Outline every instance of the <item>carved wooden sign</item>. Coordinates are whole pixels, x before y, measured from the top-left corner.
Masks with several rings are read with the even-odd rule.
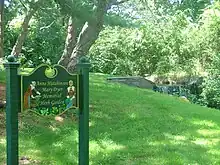
[[[65,68],[59,65],[50,66],[48,65],[41,65],[35,69],[31,73],[25,74],[21,74],[21,98],[22,102],[21,106],[21,110],[31,109],[49,113],[52,111],[56,111],[56,113],[62,112],[66,109],[73,107],[79,107],[79,74],[72,74],[68,72]]]

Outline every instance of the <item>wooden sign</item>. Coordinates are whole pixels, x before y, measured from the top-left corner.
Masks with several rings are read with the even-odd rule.
[[[78,74],[72,74],[68,72],[65,68],[59,65],[50,66],[48,65],[41,65],[28,74],[21,74],[21,111],[29,109],[50,113],[52,112],[58,113],[63,111],[66,109],[73,107],[79,107],[79,96],[78,98],[79,90],[79,78]]]
[[[22,110],[29,109],[33,109],[37,110],[41,109],[45,109],[49,111],[58,109],[62,111],[71,107],[78,107],[79,115],[79,148],[78,165],[89,165],[89,69],[91,65],[89,61],[86,57],[81,57],[76,67],[79,74],[70,74],[66,69],[59,65],[51,66],[45,65],[41,65],[35,69],[31,72],[24,74],[24,69],[19,68],[20,64],[12,54],[7,57],[7,61],[4,65],[6,72],[6,119],[6,131],[7,139],[6,137],[7,145],[7,165],[17,165],[19,164],[18,127],[18,113],[21,107]]]

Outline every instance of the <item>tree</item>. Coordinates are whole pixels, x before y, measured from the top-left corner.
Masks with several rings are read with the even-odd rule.
[[[72,52],[74,48],[74,46],[76,43],[76,33],[73,23],[73,18],[74,17],[70,16],[68,22],[67,35],[65,43],[65,47],[62,55],[58,63],[65,66],[66,65],[68,64],[68,57],[70,57]]]
[[[163,14],[167,14],[171,15],[175,14],[177,10],[186,11],[188,15],[188,16],[192,18],[192,20],[196,21],[200,15],[201,14],[202,14],[204,9],[212,3],[212,0],[140,0],[143,2],[149,7],[154,8],[156,11],[157,9],[157,13]],[[163,12],[158,12],[159,10]]]
[[[78,60],[80,57],[87,54],[90,48],[98,37],[100,32],[102,29],[104,22],[104,17],[108,10],[109,9],[114,5],[118,5],[122,3],[127,2],[127,0],[120,1],[114,0],[108,0],[86,1],[76,1],[64,0],[66,1],[60,0],[56,0],[56,1],[60,6],[64,13],[69,15],[71,19],[72,18],[79,19],[85,22],[81,29],[80,34],[79,32],[78,37],[76,40],[76,35],[74,35],[73,28],[73,22],[71,22],[71,25],[67,28],[69,29],[67,35],[66,43],[63,55],[62,56],[58,63],[66,67],[69,71],[73,71],[74,70]],[[81,12],[86,12],[87,10],[87,14]]]
[[[34,1],[34,0],[30,2],[29,1],[25,3],[29,5],[27,7],[23,1],[20,1],[25,9],[25,16],[22,24],[21,31],[20,35],[19,35],[15,44],[12,50],[11,54],[17,57],[18,57],[21,52],[22,48],[23,45],[27,36],[28,32],[29,23],[34,14],[35,14],[44,1],[45,0],[40,0]]]
[[[0,0],[0,58],[4,56],[3,45],[3,36],[4,32],[3,34],[4,28],[4,23],[3,25],[4,19],[3,21],[4,14],[3,16],[4,8],[4,0]]]

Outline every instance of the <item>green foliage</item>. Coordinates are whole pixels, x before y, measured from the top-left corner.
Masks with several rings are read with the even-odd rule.
[[[209,71],[209,75],[205,80],[204,84],[203,85],[203,90],[201,96],[202,97],[201,100],[203,104],[209,107],[216,108],[216,109],[220,109],[220,76],[219,78],[220,72],[219,66],[220,64],[220,54],[219,54],[214,57],[211,65]]]
[[[139,75],[155,73],[159,73],[162,74],[171,71],[185,70],[187,71],[192,69],[193,61],[196,55],[195,53],[195,48],[191,40],[193,33],[185,35],[193,29],[192,25],[184,14],[183,12],[177,12],[175,16],[167,17],[167,21],[160,21],[157,25],[149,22],[145,22],[145,24],[135,28],[106,27],[104,31],[100,35],[99,39],[97,41],[93,46],[90,51],[90,56],[93,63],[93,69],[95,72],[99,72],[115,74],[134,75],[138,74]]]
[[[211,0],[166,0],[168,1],[162,0],[158,0],[154,1],[150,0],[140,0],[146,5],[150,7],[153,6],[153,8],[157,10],[158,13],[162,14],[175,15],[175,13],[177,10],[186,11],[188,17],[189,17],[194,20],[197,20],[203,12],[204,9],[213,3],[213,1]]]
[[[200,53],[198,57],[198,58],[206,70],[208,74],[203,85],[203,89],[199,100],[198,100],[200,104],[205,105],[209,107],[220,109],[220,78],[219,80],[220,71],[219,67],[220,63],[220,51],[219,47],[220,41],[220,25],[220,3],[215,3],[211,8],[206,10],[202,16],[201,22],[202,24],[199,31],[200,33],[197,34],[196,37],[199,37],[197,41],[198,41],[197,45],[198,45],[200,49]]]
[[[138,26],[124,27],[123,28],[117,27],[105,27],[99,38],[90,50],[90,56],[93,63],[93,71],[111,74],[130,75],[157,74],[161,74],[185,72],[190,75],[203,75],[215,55],[220,52],[219,45],[220,45],[219,26],[220,21],[219,20],[220,10],[219,3],[215,2],[210,8],[205,9],[198,22],[193,22],[188,16],[187,11],[176,10],[174,15],[154,15],[155,19],[153,20],[149,20],[141,19],[142,23]]]
[[[62,106],[47,108],[36,108],[30,109],[33,111],[39,114],[44,116],[53,115],[57,115],[65,111],[66,109],[66,105],[60,105]]]
[[[63,24],[63,20],[60,13],[56,8],[55,2],[54,4],[52,0],[46,2],[43,7],[36,13],[33,19],[30,24],[31,28],[29,30],[28,36],[26,40],[22,49],[21,55],[21,59],[22,63],[26,63],[29,61],[30,65],[31,64],[37,65],[43,62],[56,63],[59,59],[62,53],[64,48],[65,38],[65,32],[66,28]],[[5,50],[5,55],[10,54],[20,32],[20,25],[23,20],[22,18],[21,20],[14,23],[9,22],[8,26],[5,30],[5,40],[4,38],[5,44],[4,48]],[[10,15],[5,14],[8,18]],[[18,20],[20,17],[16,15]]]
[[[60,56],[62,53],[64,48],[64,44],[60,44],[65,42],[65,36],[64,27],[60,24],[60,20],[56,20],[56,15],[54,18],[50,17],[42,17],[45,18],[51,18],[43,22],[43,18],[42,20],[41,18],[42,22],[39,22],[31,29],[30,34],[23,48],[22,54],[23,53],[27,60],[31,60],[36,65],[43,62],[46,63],[49,59],[50,63],[55,63],[59,60]]]

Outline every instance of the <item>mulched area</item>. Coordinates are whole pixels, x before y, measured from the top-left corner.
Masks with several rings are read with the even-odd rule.
[[[40,165],[42,163],[40,161],[29,159],[31,158],[25,157],[21,157],[19,160],[19,165],[34,165],[32,164],[36,165]],[[6,164],[7,163],[3,164],[6,165]]]
[[[5,84],[1,83],[0,83],[0,108],[3,108],[5,106],[6,94],[6,89]]]
[[[0,109],[0,136],[4,136],[5,135],[6,125],[5,115]]]
[[[0,94],[0,98],[4,97],[5,99],[6,92],[5,94],[6,89],[6,85],[4,83],[0,83],[0,89],[1,93]],[[3,92],[3,93],[2,94],[2,92]]]

